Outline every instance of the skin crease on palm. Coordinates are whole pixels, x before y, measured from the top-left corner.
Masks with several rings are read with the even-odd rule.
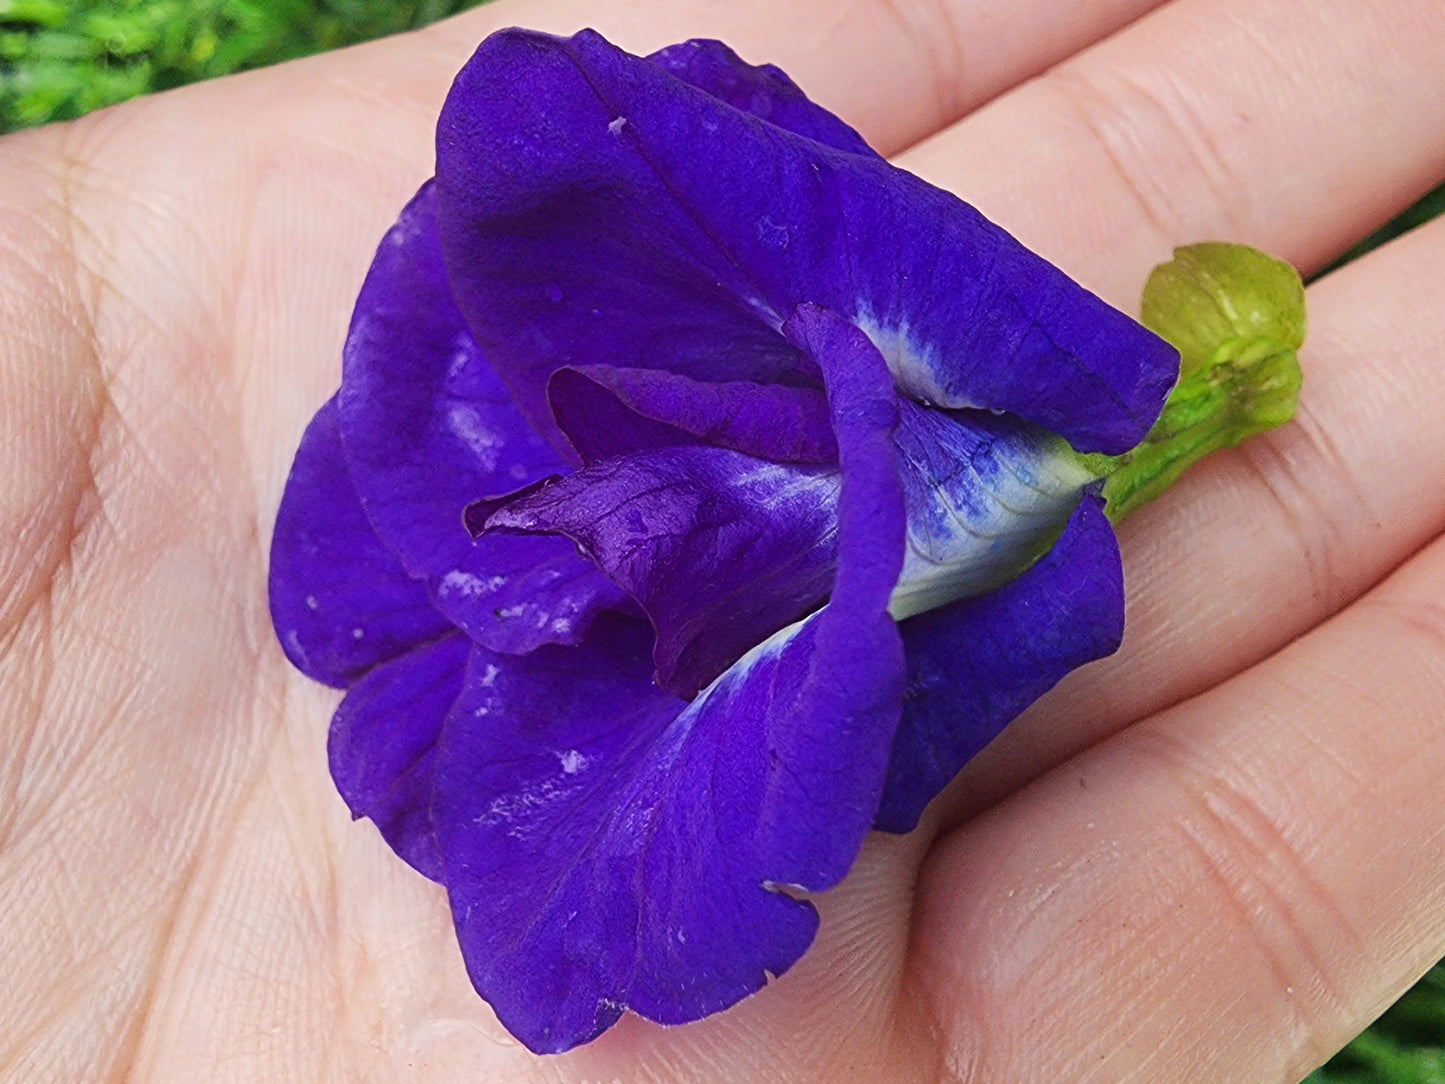
[[[1445,221],[1425,228],[1312,285],[1303,402],[1295,424],[1207,462],[1123,528],[1130,625],[1120,654],[1074,674],[977,759],[910,837],[872,836],[848,881],[820,899],[819,943],[792,971],[728,1013],[676,1030],[628,1018],[591,1046],[538,1059],[511,1040],[467,984],[441,892],[394,860],[369,823],[352,824],[326,775],[325,726],[338,696],[291,671],[273,639],[265,606],[266,546],[283,481],[304,423],[336,383],[349,308],[380,233],[430,170],[432,125],[451,76],[486,32],[511,23],[566,33],[589,23],[634,52],[693,36],[720,36],[753,62],[773,61],[902,164],[959,193],[1112,302],[1133,310],[1146,271],[1176,244],[1213,237],[1254,243],[1312,272],[1445,177],[1445,9],[1435,0],[1017,0],[728,0],[504,0],[421,33],[159,97],[0,142],[0,975],[0,1079],[31,1082],[614,1081],[1288,1081],[1302,1078],[1445,952],[1445,579],[1445,379]]]

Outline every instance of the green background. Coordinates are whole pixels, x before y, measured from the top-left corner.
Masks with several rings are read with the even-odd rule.
[[[418,27],[475,4],[479,0],[394,0],[385,4],[367,0],[0,0],[0,132],[70,118],[138,95],[293,58]],[[1308,1084],[1445,1084],[1445,965],[1430,972],[1383,1017],[1314,1076]],[[1345,261],[1445,211],[1444,185],[1345,257]]]

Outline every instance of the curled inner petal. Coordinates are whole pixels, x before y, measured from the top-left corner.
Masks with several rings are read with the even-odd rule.
[[[615,459],[555,481],[490,515],[489,528],[561,533],[576,541],[599,566],[641,604],[657,630],[655,657],[660,685],[689,700],[753,645],[820,606],[832,585],[837,545],[837,506],[840,478],[837,468],[777,464],[722,448],[689,445]]]

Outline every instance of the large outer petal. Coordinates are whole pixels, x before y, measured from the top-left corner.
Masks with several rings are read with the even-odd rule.
[[[880,344],[902,389],[934,403],[1008,410],[1065,437],[1082,450],[1120,452],[1138,443],[1156,416],[1178,370],[1173,348],[1087,292],[958,199],[872,157],[838,150],[745,113],[586,32],[567,40],[508,30],[489,38],[457,78],[438,127],[439,210],[446,260],[466,319],[534,426],[546,429],[545,380],[561,365],[598,363],[666,368],[706,380],[784,380],[795,361],[772,332],[799,303],[815,302],[854,319]]]
[[[438,607],[480,642],[496,650],[523,652],[545,642],[576,643],[595,612],[620,600],[619,591],[560,539],[500,537],[474,542],[462,523],[462,511],[470,500],[511,491],[567,467],[563,459],[525,421],[467,329],[446,280],[437,233],[434,188],[429,181],[403,211],[382,242],[359,295],[344,354],[343,385],[338,397],[344,445],[361,502],[382,541],[397,554],[411,576],[428,580]]]
[[[370,818],[393,850],[419,872],[434,880],[441,880],[441,857],[431,825],[431,799],[436,746],[443,722],[460,693],[471,641],[455,631],[376,666],[351,687],[332,719],[327,749],[333,781],[355,818]]]
[[[724,448],[686,445],[614,459],[553,482],[490,516],[488,527],[567,535],[643,607],[656,630],[655,658],[659,684],[688,700],[753,646],[819,607],[832,588],[837,551],[837,521],[840,478],[837,468],[775,464]]]
[[[780,888],[824,889],[844,877],[873,818],[898,713],[903,667],[899,635],[885,608],[901,562],[904,505],[889,439],[897,409],[882,361],[863,335],[830,314],[809,310],[790,322],[790,334],[837,377],[829,385],[844,474],[838,580],[829,606],[756,648],[687,706],[652,685],[646,626],[620,617],[602,617],[578,649],[544,648],[524,657],[491,656],[475,648],[464,691],[446,725],[438,759],[434,814],[458,934],[472,979],[509,1029],[535,1051],[559,1051],[594,1037],[628,1008],[665,1023],[687,1021],[727,1007],[791,965],[812,940],[817,915]]]
[[[801,89],[780,69],[772,65],[752,65],[743,61],[726,45],[715,40],[695,39],[659,50],[648,57],[648,61],[741,111],[754,115],[779,127],[840,150],[875,158],[879,157],[858,132],[834,115],[809,100]]]
[[[1022,576],[991,593],[962,601],[910,618],[901,624],[909,674],[903,716],[894,740],[885,794],[874,827],[893,832],[912,831],[928,802],[1015,717],[1072,669],[1116,651],[1122,636],[1124,616],[1122,573],[1117,543],[1097,497],[1085,495],[1054,548]]]
[[[277,515],[270,554],[269,599],[272,620],[285,654],[303,673],[323,683],[344,688],[370,668],[448,630],[451,626],[432,606],[423,583],[410,579],[395,556],[378,540],[360,504],[345,460],[334,397],[317,412],[301,440]]]

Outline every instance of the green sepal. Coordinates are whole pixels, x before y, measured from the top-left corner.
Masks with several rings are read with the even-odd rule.
[[[1306,324],[1303,283],[1293,267],[1248,246],[1211,242],[1176,249],[1173,260],[1154,269],[1144,289],[1141,321],[1181,352],[1181,373],[1158,421],[1140,446],[1119,457],[1087,457],[1086,461],[1105,479],[1103,490],[1107,513],[1113,522],[1165,491],[1188,467],[1210,453],[1287,422],[1294,416],[1302,377],[1296,353],[1304,341]]]

